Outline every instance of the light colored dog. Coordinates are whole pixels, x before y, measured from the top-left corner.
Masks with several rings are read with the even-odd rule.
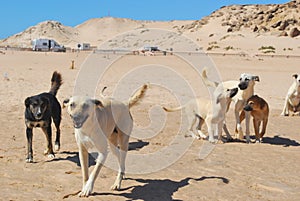
[[[264,135],[265,134],[268,121],[269,111],[269,107],[267,102],[262,98],[256,95],[254,95],[249,98],[245,107],[244,106],[244,111],[241,112],[240,116],[241,122],[244,120],[245,116],[245,111],[250,113],[253,118],[253,123],[255,132],[256,142],[261,142]],[[262,127],[261,132],[259,132],[261,123],[262,125]]]
[[[293,111],[295,113],[300,111],[300,74],[295,74],[293,76],[294,80],[293,84],[290,87],[286,96],[283,110],[281,114],[283,116],[287,116],[289,115],[289,111]],[[299,114],[300,116],[300,113]]]
[[[200,130],[204,122],[205,122],[207,126],[209,135],[209,141],[213,143],[217,141],[214,138],[214,136],[218,136],[218,140],[222,139],[221,138],[223,124],[225,120],[225,115],[227,108],[228,103],[230,103],[231,98],[235,96],[238,92],[238,88],[228,89],[221,87],[223,86],[218,86],[214,92],[213,96],[213,100],[201,98],[190,100],[189,102],[182,106],[174,108],[169,108],[163,107],[164,111],[171,112],[177,111],[183,109],[186,115],[187,115],[189,128],[187,136],[191,136],[198,139],[201,138],[206,138],[206,135]],[[226,132],[227,138],[231,138],[230,134]],[[195,134],[197,129],[199,135]]]
[[[219,83],[209,80],[207,76],[207,70],[205,67],[202,72],[202,77],[204,82],[207,86],[216,87],[220,85],[221,85],[225,88],[230,89],[237,87],[239,88],[237,95],[235,96],[231,99],[234,104],[234,109],[236,121],[236,133],[238,133],[241,140],[244,138],[244,134],[242,130],[240,116],[239,118],[240,113],[245,105],[247,100],[254,94],[254,87],[256,80],[258,83],[259,79],[259,76],[254,75],[245,73],[241,74],[240,79],[240,81],[227,81]],[[246,138],[247,142],[250,142],[250,135],[249,137],[250,131],[249,127],[250,119],[250,114],[248,111],[245,116],[246,120]],[[227,108],[228,111],[230,103],[230,101]]]
[[[108,142],[112,153],[117,157],[119,165],[119,171],[115,181],[111,189],[114,190],[120,190],[122,180],[125,172],[125,160],[128,148],[128,142],[133,126],[133,120],[129,109],[141,99],[145,94],[148,85],[144,85],[125,103],[109,98],[100,101],[86,97],[72,97],[64,101],[64,105],[73,121],[73,125],[75,129],[75,136],[79,149],[79,156],[83,178],[83,186],[81,191],[79,194],[80,197],[88,197],[92,191],[94,186],[94,183],[107,157]],[[88,151],[96,151],[98,154],[96,161],[96,165],[90,175],[88,169]]]

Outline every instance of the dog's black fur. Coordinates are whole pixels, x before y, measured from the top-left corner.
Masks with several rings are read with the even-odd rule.
[[[55,71],[52,76],[51,82],[51,86],[50,91],[26,98],[25,103],[25,116],[26,132],[28,147],[28,151],[27,155],[26,162],[33,162],[32,139],[33,135],[32,131],[34,127],[41,127],[46,136],[47,140],[47,149],[45,150],[45,154],[48,154],[49,159],[54,157],[52,142],[52,134],[51,123],[53,118],[56,129],[56,134],[55,147],[58,152],[60,145],[60,133],[61,111],[61,106],[56,97],[57,92],[61,85],[62,81],[61,74]]]

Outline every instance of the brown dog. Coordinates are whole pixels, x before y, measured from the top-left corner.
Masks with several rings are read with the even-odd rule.
[[[250,113],[253,118],[253,123],[255,131],[256,141],[261,142],[263,135],[265,134],[266,128],[268,121],[269,111],[269,107],[266,101],[262,98],[256,95],[252,95],[247,101],[247,103],[244,107],[244,109],[241,113],[240,116],[241,122],[245,117],[245,111]],[[259,131],[261,123],[263,124],[261,132],[259,134]]]

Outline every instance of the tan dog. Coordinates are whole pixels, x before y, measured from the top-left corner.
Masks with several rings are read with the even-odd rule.
[[[240,81],[227,81],[219,83],[208,80],[206,69],[205,67],[202,72],[202,77],[204,82],[207,86],[216,87],[220,85],[223,85],[223,87],[228,89],[238,87],[239,89],[237,95],[232,98],[232,102],[234,102],[234,109],[236,121],[236,131],[239,135],[239,139],[244,139],[244,134],[242,130],[240,117],[240,113],[245,105],[247,100],[254,94],[254,86],[256,81],[259,82],[259,78],[258,76],[245,73],[241,74],[240,79]],[[249,125],[250,120],[250,116],[246,112],[246,138],[247,142],[250,142],[250,138],[248,137],[250,132]],[[229,102],[227,110],[229,109],[229,107],[230,103]]]
[[[262,98],[256,95],[253,95],[253,96],[249,98],[246,105],[240,115],[241,123],[245,117],[245,111],[250,113],[253,118],[253,122],[255,133],[256,141],[261,143],[263,135],[265,134],[268,121],[269,111],[269,107],[266,101]],[[262,127],[261,132],[259,132],[261,123],[262,123]]]
[[[88,197],[93,190],[94,183],[107,156],[107,144],[109,143],[112,153],[116,156],[119,163],[119,171],[115,182],[111,188],[113,190],[120,190],[122,180],[125,172],[125,160],[128,148],[128,142],[133,126],[133,121],[129,109],[143,97],[149,85],[144,85],[125,103],[109,98],[100,101],[86,97],[72,97],[64,101],[64,106],[66,106],[69,114],[72,119],[75,130],[75,136],[79,149],[79,156],[83,178],[83,186],[81,191],[79,194],[80,197]],[[98,155],[95,166],[89,177],[88,168],[88,151],[96,151]]]
[[[202,98],[195,99],[190,101],[186,104],[182,106],[175,108],[169,108],[163,107],[164,111],[171,112],[177,111],[183,109],[187,115],[188,121],[189,126],[188,135],[198,139],[201,138],[206,138],[206,135],[202,133],[201,128],[204,122],[207,124],[209,136],[209,141],[213,143],[217,141],[214,138],[214,136],[218,136],[218,140],[221,140],[222,128],[225,120],[225,116],[228,103],[230,103],[232,97],[236,95],[238,91],[238,88],[229,89],[225,89],[221,86],[216,88],[213,96],[213,100],[206,99]],[[230,134],[226,132],[227,138],[231,138]],[[195,134],[197,129],[199,135]],[[197,125],[197,120],[199,122]]]
[[[286,96],[283,110],[281,114],[283,116],[287,116],[289,115],[289,111],[293,111],[295,113],[300,111],[300,74],[294,74],[293,77],[294,77],[294,81],[292,85],[290,87]],[[300,116],[300,113],[299,114]]]

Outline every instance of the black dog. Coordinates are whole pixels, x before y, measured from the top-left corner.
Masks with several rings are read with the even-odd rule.
[[[55,158],[52,145],[52,134],[51,123],[53,118],[56,129],[56,133],[55,148],[57,152],[60,148],[60,133],[61,111],[61,106],[56,97],[57,92],[61,85],[62,81],[61,74],[54,72],[52,76],[51,83],[51,87],[49,93],[44,93],[26,98],[25,103],[26,108],[25,111],[25,117],[26,131],[28,147],[28,151],[27,155],[26,162],[33,162],[32,139],[33,135],[32,130],[35,127],[41,127],[46,136],[47,140],[47,147],[44,154],[48,154],[48,158]]]

